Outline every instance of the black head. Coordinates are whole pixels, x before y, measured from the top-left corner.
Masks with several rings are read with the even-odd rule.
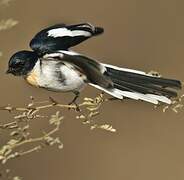
[[[38,57],[36,53],[35,52],[27,51],[20,51],[16,53],[10,58],[8,65],[8,68],[7,73],[10,73],[16,76],[22,76],[27,75],[27,73],[31,71],[33,68],[38,59]]]

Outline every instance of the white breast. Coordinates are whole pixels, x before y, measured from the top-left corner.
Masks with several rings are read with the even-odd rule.
[[[65,63],[65,66],[61,66],[60,69],[62,73],[66,79],[65,80],[62,84],[62,89],[65,91],[76,90],[80,90],[84,87],[86,79],[87,79],[85,75],[82,74],[78,71],[71,65],[69,63]]]
[[[67,63],[65,64],[67,65],[60,64],[59,66],[57,61],[51,61],[47,60],[49,61],[42,61],[42,63],[40,66],[40,61],[37,62],[33,70],[36,74],[38,78],[37,80],[39,86],[53,91],[80,91],[85,85],[86,76],[82,74],[81,74],[71,65]]]

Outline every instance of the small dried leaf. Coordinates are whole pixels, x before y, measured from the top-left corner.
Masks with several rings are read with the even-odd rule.
[[[17,131],[12,131],[10,134],[10,136],[15,136],[19,135],[19,132]]]
[[[79,115],[81,116],[76,116],[77,119],[83,119],[87,118],[83,115]]]
[[[1,20],[0,23],[0,31],[9,29],[13,27],[18,24],[18,21],[15,20],[10,18],[10,19],[5,20]]]
[[[84,100],[85,101],[92,102],[93,104],[94,100],[91,98],[89,98],[85,97]]]
[[[19,141],[15,139],[12,139],[8,141],[7,144],[11,146],[14,145],[19,142]]]
[[[49,121],[50,124],[53,125],[51,124],[58,125],[62,122],[61,121],[64,117],[59,115],[60,113],[58,110],[55,115],[52,115],[50,120]]]
[[[4,145],[0,150],[0,154],[1,156],[5,156],[11,153],[12,151],[11,146],[9,145]]]
[[[7,158],[4,158],[1,163],[4,164],[7,162]]]
[[[146,74],[156,77],[161,77],[161,74],[159,72],[151,70],[151,71]]]
[[[12,178],[14,179],[12,180],[22,180],[22,178],[18,176],[16,176]]]
[[[59,149],[63,149],[63,147],[64,147],[62,143],[59,145],[58,146]]]
[[[29,129],[29,124],[28,124],[22,128],[22,130],[23,132]]]
[[[1,162],[4,158],[4,156],[0,155],[0,160]]]
[[[100,108],[97,107],[88,107],[86,108],[90,111],[95,111]]]
[[[165,106],[163,109],[164,114],[168,108],[169,110],[169,106]]]
[[[178,113],[179,109],[182,109],[184,105],[180,104],[177,104],[176,106],[171,109],[176,113]]]
[[[91,113],[87,116],[90,118],[91,118],[98,115],[100,113],[97,111],[93,112],[89,112]]]
[[[11,1],[14,1],[12,0],[1,0],[0,3],[0,5],[8,6]]]
[[[92,126],[91,125],[91,130],[97,129],[95,128],[101,129],[112,132],[116,132],[116,129],[113,128],[112,125],[107,124],[101,125],[96,124]]]
[[[31,107],[35,104],[34,103],[30,103],[26,106]]]

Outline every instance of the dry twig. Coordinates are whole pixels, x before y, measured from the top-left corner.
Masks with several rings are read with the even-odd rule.
[[[95,116],[99,115],[99,110],[101,106],[106,100],[103,96],[103,94],[101,94],[94,99],[90,98],[84,98],[84,100],[81,104],[75,105],[67,105],[61,104],[57,102],[51,97],[48,101],[40,102],[34,102],[34,100],[31,96],[31,102],[25,107],[16,107],[9,105],[1,107],[0,106],[0,110],[7,111],[11,113],[17,113],[14,116],[14,120],[10,122],[0,125],[0,129],[5,130],[9,130],[12,138],[4,145],[0,149],[0,160],[4,165],[8,160],[28,154],[41,149],[47,145],[51,146],[57,144],[60,149],[62,149],[63,145],[58,137],[53,137],[57,131],[59,131],[61,123],[64,117],[60,115],[58,110],[55,115],[51,115],[51,117],[49,120],[49,124],[53,127],[50,131],[42,133],[39,137],[31,137],[29,122],[34,119],[45,118],[49,116],[40,115],[41,110],[50,109],[53,107],[58,107],[60,110],[64,108],[71,109],[77,112],[78,115],[76,117],[77,119],[81,119],[83,124],[89,124],[91,130],[96,128],[105,130],[115,132],[115,130],[112,126],[108,124],[104,124],[100,125],[96,123],[93,119]],[[30,144],[34,146],[27,150],[16,151],[20,148],[24,148],[25,144]],[[78,106],[81,109],[78,112]]]

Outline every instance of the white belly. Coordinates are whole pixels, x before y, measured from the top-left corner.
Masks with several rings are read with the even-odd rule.
[[[85,76],[78,71],[77,71],[73,69],[69,66],[61,66],[61,71],[65,78],[66,78],[64,82],[59,85],[61,91],[70,91],[75,90],[80,91],[85,85],[86,76]]]
[[[40,62],[38,61],[35,66],[33,70],[36,75],[37,79],[36,80],[39,87],[45,88],[49,90],[56,91],[65,91],[63,92],[70,91],[80,91],[85,85],[86,76],[82,74],[78,71],[74,70],[72,66],[71,65],[66,63],[66,66],[60,65],[62,66],[58,66],[57,62],[51,61],[43,62],[42,65],[42,69],[40,66]]]

